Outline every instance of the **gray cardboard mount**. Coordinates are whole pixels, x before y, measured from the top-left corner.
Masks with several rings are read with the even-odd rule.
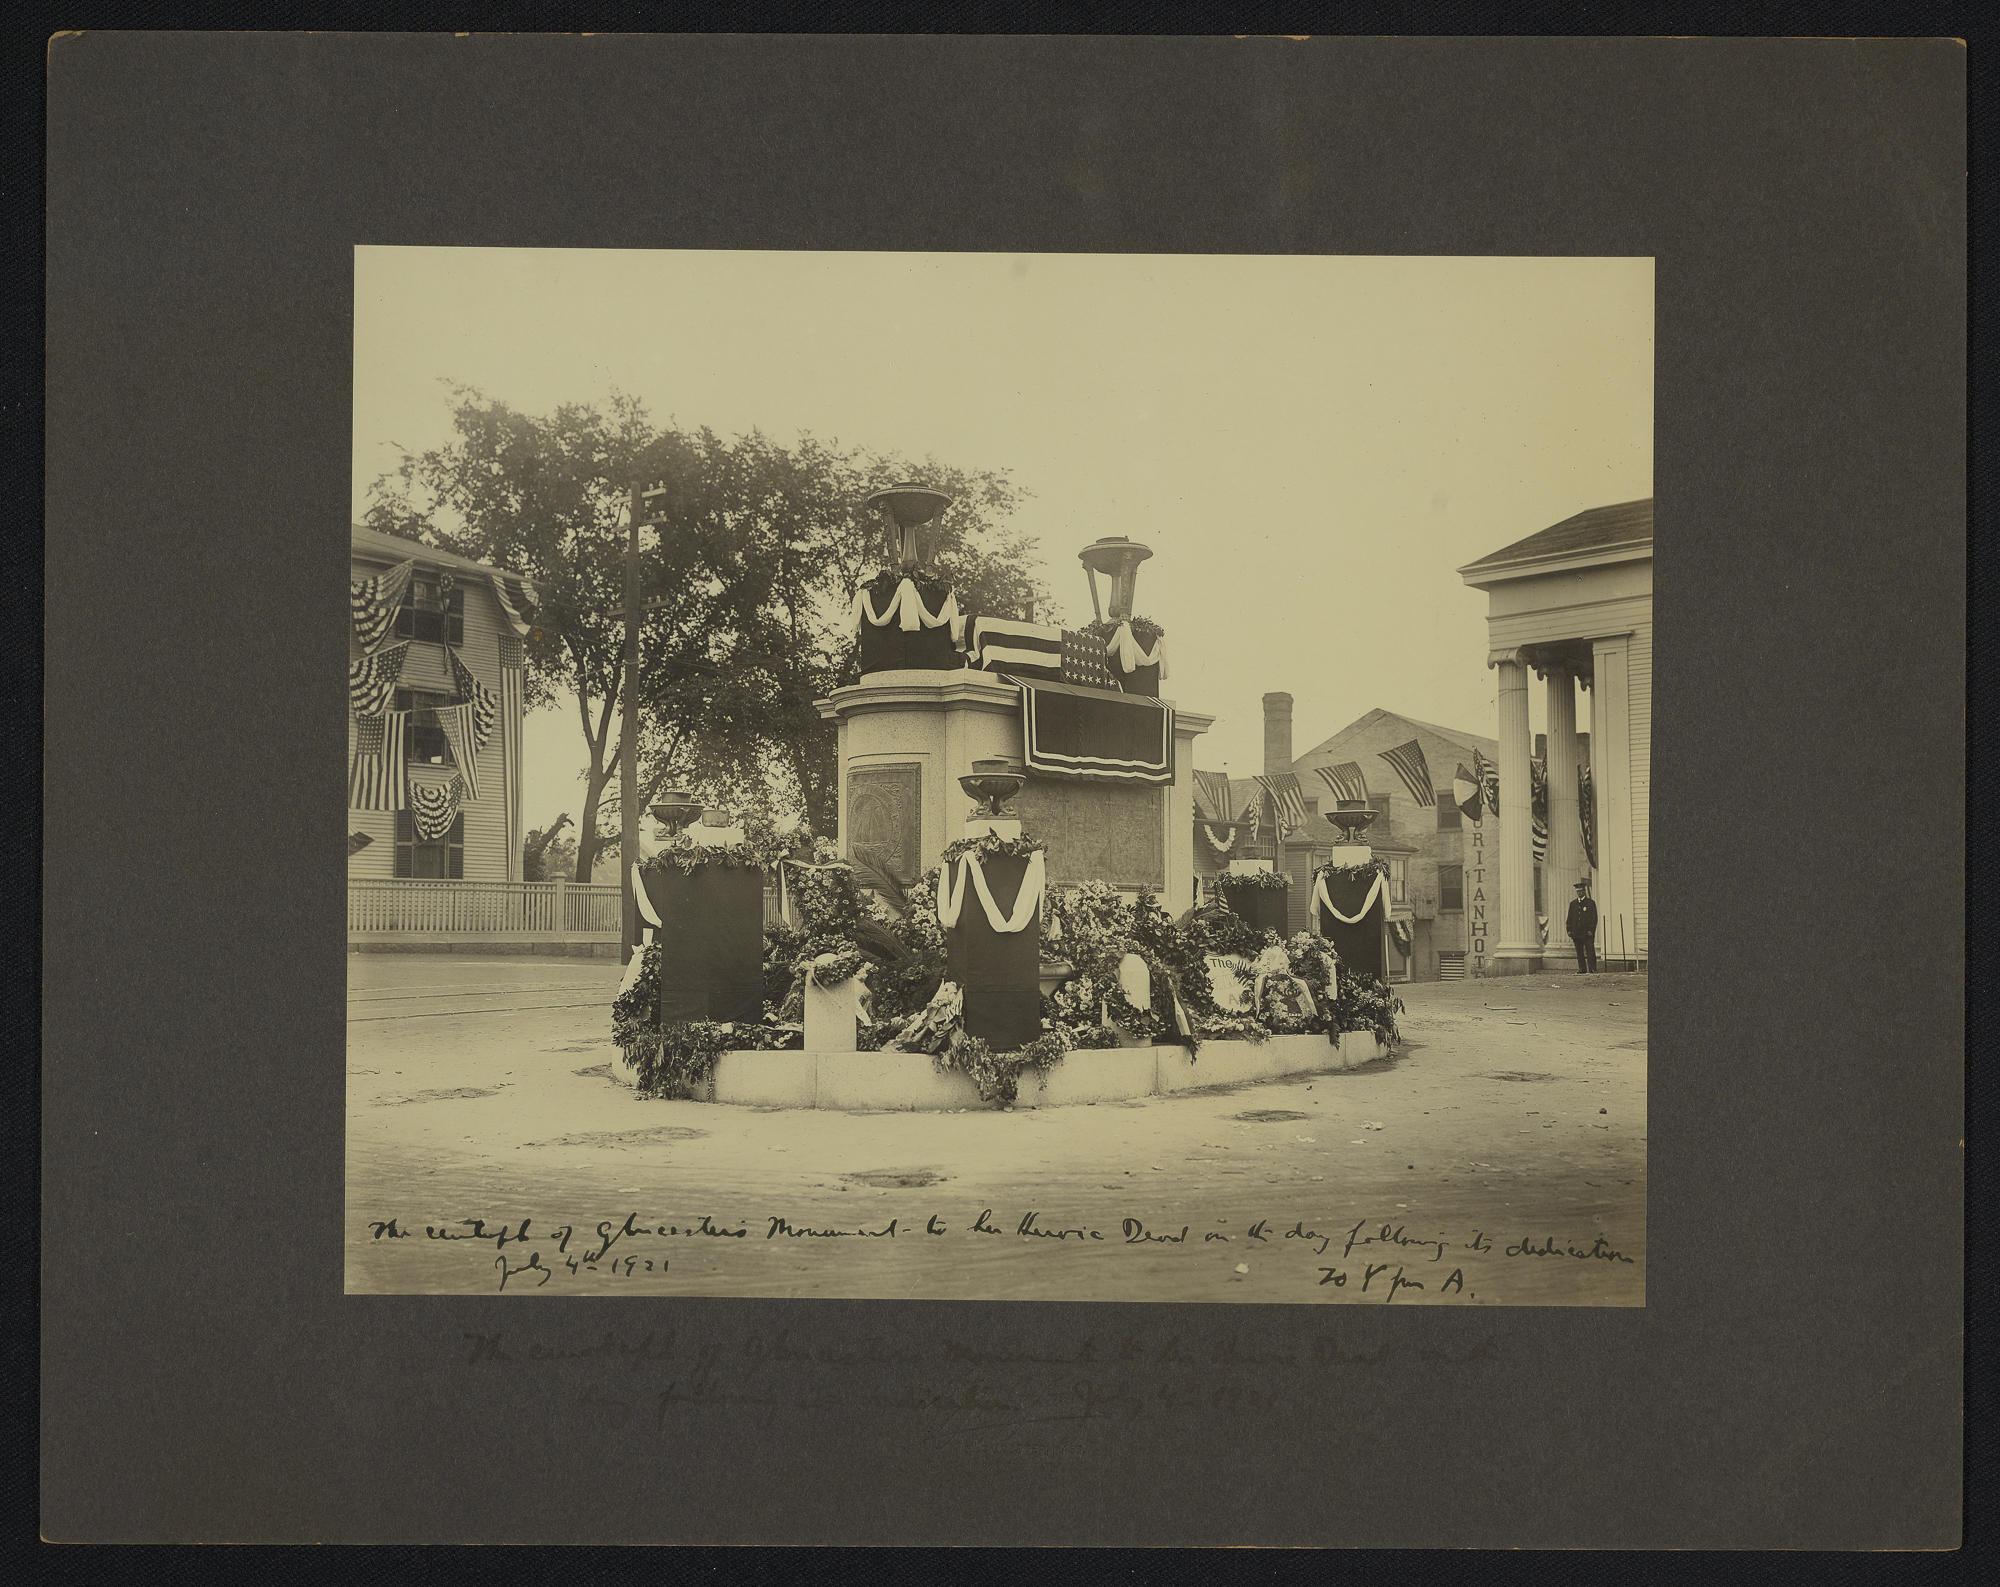
[[[57,37],[48,50],[47,690],[41,1531],[52,1540],[589,1541],[1935,1548],[1960,1535],[1965,507],[1965,51],[1954,42],[97,34]],[[821,249],[1653,255],[1657,259],[1657,615],[1648,1306],[1615,1311],[663,1301],[616,1313],[593,1299],[344,1298],[341,1278],[344,936],[338,788],[348,502],[352,248],[361,243]],[[667,1438],[618,1394],[648,1331],[693,1351],[739,1352],[784,1330],[795,1349],[983,1354],[991,1394],[1063,1371],[1086,1341],[1209,1360],[1179,1412],[955,1441],[893,1398],[866,1416],[812,1408],[813,1367]]]

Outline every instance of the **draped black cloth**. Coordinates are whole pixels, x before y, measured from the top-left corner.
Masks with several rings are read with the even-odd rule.
[[[963,994],[964,1031],[986,1041],[995,1052],[1016,1051],[1042,1035],[1039,975],[1039,917],[1034,917],[1020,932],[1003,934],[992,929],[975,882],[968,874],[957,925],[946,932],[947,978],[959,984]],[[1026,857],[997,856],[980,862],[996,907],[1004,914],[1012,912],[1029,862]]]
[[[1288,910],[1289,888],[1230,887],[1225,883],[1220,890],[1220,895],[1227,905],[1253,928],[1259,931],[1275,931],[1281,938],[1288,935]]]
[[[878,627],[863,621],[859,644],[860,671],[862,675],[891,670],[955,670],[964,666],[963,657],[952,644],[950,624],[906,633],[896,622]]]
[[[1157,698],[1159,694],[1161,669],[1158,663],[1150,665],[1140,665],[1130,672],[1115,671],[1115,675],[1120,679],[1123,690],[1127,694]]]
[[[652,929],[662,950],[658,1013],[661,1026],[693,1021],[757,1021],[763,1012],[763,872],[708,863],[687,875],[670,866],[642,873],[650,903],[663,924]]]
[[[1387,980],[1383,941],[1386,901],[1377,903],[1360,922],[1351,926],[1333,918],[1322,905],[1319,910],[1321,931],[1334,948],[1343,971],[1365,971],[1383,980]],[[1355,915],[1374,886],[1377,877],[1371,874],[1362,879],[1326,876],[1326,893],[1342,914]]]

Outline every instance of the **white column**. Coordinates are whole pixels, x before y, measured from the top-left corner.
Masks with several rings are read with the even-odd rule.
[[[1584,858],[1578,807],[1575,684],[1569,670],[1551,667],[1545,672],[1547,709],[1547,749],[1549,845],[1544,877],[1546,911],[1550,920],[1547,954],[1557,960],[1568,946],[1565,920],[1576,882],[1584,877]]]
[[[1596,893],[1600,915],[1599,955],[1607,961],[1629,960],[1637,954],[1634,912],[1632,809],[1628,662],[1630,635],[1617,635],[1594,640],[1593,778],[1598,810],[1597,838],[1599,871]]]
[[[1499,940],[1493,954],[1493,973],[1500,975],[1527,973],[1539,967],[1541,950],[1534,906],[1530,760],[1532,755],[1527,664],[1519,651],[1503,653],[1492,661],[1498,672],[1498,732],[1500,793]]]

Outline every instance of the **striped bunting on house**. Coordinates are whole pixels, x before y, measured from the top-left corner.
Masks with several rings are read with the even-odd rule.
[[[466,797],[475,801],[480,798],[477,768],[476,707],[469,702],[455,706],[437,708],[435,714],[448,742],[455,765],[466,786]]]
[[[407,712],[391,712],[358,720],[356,728],[356,749],[350,772],[349,808],[386,811],[405,810],[405,755]]]
[[[360,717],[380,716],[391,705],[409,647],[408,641],[350,660],[350,704],[354,714]]]
[[[350,584],[353,630],[363,652],[374,652],[386,637],[403,602],[414,567],[414,558],[372,578]]]
[[[499,708],[498,700],[480,681],[456,651],[447,647],[452,670],[461,698],[474,706],[473,719],[477,746],[482,749],[491,738]]]
[[[1195,799],[1198,810],[1210,821],[1219,822],[1232,820],[1230,781],[1226,773],[1195,770],[1193,774]]]
[[[495,595],[501,607],[506,622],[516,640],[525,639],[531,631],[532,625],[524,613],[532,610],[532,596],[527,582],[516,575],[493,573],[489,577]]]
[[[1300,784],[1294,773],[1255,776],[1254,781],[1270,796],[1278,829],[1288,833],[1304,826],[1308,817]]]
[[[1409,791],[1415,803],[1424,807],[1435,806],[1435,795],[1430,772],[1418,740],[1412,739],[1407,743],[1379,754],[1397,774]]]
[[[1315,769],[1337,801],[1366,802],[1369,797],[1364,775],[1359,763],[1351,761],[1332,766],[1320,766]]]
[[[455,775],[442,782],[412,780],[409,786],[409,805],[414,833],[422,842],[436,842],[447,838],[460,810],[464,782],[459,776]]]
[[[1065,649],[1063,629],[1010,619],[974,617],[968,622],[966,648],[972,667],[1044,680],[1062,681]]]

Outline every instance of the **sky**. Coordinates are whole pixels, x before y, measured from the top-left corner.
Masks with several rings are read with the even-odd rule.
[[[1004,469],[1031,495],[1012,523],[1039,540],[1046,579],[1072,625],[1092,615],[1077,549],[1103,535],[1125,535],[1153,548],[1139,575],[1136,608],[1166,627],[1170,670],[1162,696],[1217,721],[1195,744],[1197,766],[1243,777],[1262,770],[1261,694],[1292,693],[1296,756],[1376,707],[1490,737],[1496,733],[1495,675],[1485,666],[1485,597],[1460,581],[1455,568],[1587,508],[1652,495],[1654,262],[1647,258],[1534,258],[932,254],[365,247],[356,250],[353,516],[401,455],[449,440],[448,379],[532,413],[629,392],[659,420],[787,441],[803,434],[969,469]],[[584,751],[573,700],[532,714],[524,737],[526,826],[581,810]]]

